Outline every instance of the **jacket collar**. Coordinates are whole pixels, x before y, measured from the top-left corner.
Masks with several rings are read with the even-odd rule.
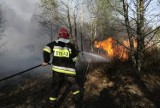
[[[58,41],[65,43],[69,43],[69,39],[60,38],[56,40],[56,42],[60,42]]]

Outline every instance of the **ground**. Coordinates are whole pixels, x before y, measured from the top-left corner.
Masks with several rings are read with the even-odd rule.
[[[93,68],[88,69],[88,72],[85,78],[86,79],[81,82],[85,81],[84,84],[80,84],[85,87],[84,88],[84,94],[82,104],[84,108],[160,108],[160,75],[155,73],[147,73],[137,74],[129,72],[124,72],[118,71],[114,73],[111,73],[104,69],[106,67],[100,66],[98,66]],[[49,73],[44,73],[46,74],[34,75],[26,74],[19,78],[18,82],[16,78],[10,79],[6,81],[2,82],[0,82],[0,107],[3,108],[48,108],[48,104],[47,103],[49,95],[50,90],[51,74]],[[69,99],[70,95],[68,92],[66,97],[61,99],[61,108],[66,108],[66,106],[71,106],[67,108],[72,108],[73,104],[73,103],[70,98]]]

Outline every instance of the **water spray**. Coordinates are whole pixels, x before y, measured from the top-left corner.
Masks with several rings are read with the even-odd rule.
[[[96,61],[101,61],[99,62],[107,61],[107,58],[97,54],[87,52],[81,51],[76,51],[79,53],[85,54],[86,55],[92,57],[92,61],[94,59]]]

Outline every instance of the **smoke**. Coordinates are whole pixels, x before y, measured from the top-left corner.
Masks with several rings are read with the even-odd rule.
[[[4,40],[7,42],[5,48],[6,48],[6,52],[2,55],[0,57],[0,74],[2,78],[2,74],[7,73],[12,73],[12,74],[18,71],[26,69],[32,67],[41,63],[42,61],[42,49],[47,42],[44,41],[45,34],[42,31],[40,26],[36,20],[34,20],[34,14],[38,8],[37,3],[40,1],[38,0],[4,0],[3,3],[3,7],[5,11],[5,16],[6,20],[5,27],[5,35]]]

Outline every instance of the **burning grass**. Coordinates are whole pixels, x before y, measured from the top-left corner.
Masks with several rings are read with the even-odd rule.
[[[102,49],[106,52],[106,56],[109,56],[111,58],[117,57],[122,60],[127,60],[128,58],[128,53],[127,48],[129,48],[130,44],[129,46],[129,41],[124,40],[123,42],[122,40],[122,44],[117,43],[117,41],[116,41],[111,37],[110,37],[105,40],[97,42],[99,41],[95,41],[94,46],[94,47]],[[135,46],[136,48],[136,43]]]

